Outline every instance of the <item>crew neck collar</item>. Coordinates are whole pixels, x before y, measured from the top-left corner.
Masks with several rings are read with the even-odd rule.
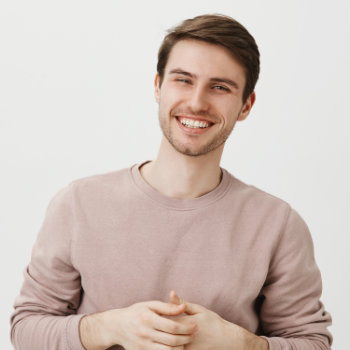
[[[166,196],[161,193],[151,186],[142,176],[140,170],[141,166],[142,166],[150,161],[147,161],[142,163],[136,164],[131,167],[129,172],[132,179],[137,188],[143,192],[143,194],[147,196],[154,201],[164,206],[177,210],[191,210],[207,206],[220,199],[226,192],[230,184],[230,175],[225,169],[221,168],[222,172],[222,177],[220,183],[211,191],[199,197],[191,199],[179,199]]]

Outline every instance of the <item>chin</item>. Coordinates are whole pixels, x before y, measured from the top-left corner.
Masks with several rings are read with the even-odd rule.
[[[177,144],[174,142],[169,141],[175,150],[180,153],[184,155],[192,157],[196,157],[203,156],[218,149],[224,142],[217,144],[208,144],[201,147],[202,148],[186,147],[187,146]]]

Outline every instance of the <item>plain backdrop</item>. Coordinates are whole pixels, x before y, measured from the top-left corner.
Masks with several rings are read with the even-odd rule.
[[[307,222],[313,236],[316,258],[323,277],[323,302],[333,317],[334,350],[349,349],[350,239],[349,208],[350,186],[349,98],[350,58],[350,2],[345,0],[321,1],[258,1],[116,1],[63,0],[57,1],[8,1],[0,2],[0,185],[1,277],[0,350],[12,349],[9,339],[9,319],[14,299],[22,284],[22,273],[30,258],[31,249],[44,217],[49,200],[73,179],[120,169],[156,156],[161,134],[158,124],[157,107],[153,94],[153,81],[156,70],[157,51],[166,30],[186,18],[206,13],[223,13],[238,19],[255,37],[261,51],[261,74],[256,89],[257,101],[248,120],[238,123],[226,146],[221,164],[237,177],[289,202]]]

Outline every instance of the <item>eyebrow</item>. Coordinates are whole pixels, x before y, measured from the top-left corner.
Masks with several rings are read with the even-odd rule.
[[[213,82],[218,82],[225,83],[231,86],[236,89],[239,89],[239,85],[234,81],[230,79],[217,77],[209,78],[211,79],[209,80]],[[187,76],[193,78],[197,78],[197,75],[183,70],[179,68],[175,68],[170,71],[169,74],[179,74]]]

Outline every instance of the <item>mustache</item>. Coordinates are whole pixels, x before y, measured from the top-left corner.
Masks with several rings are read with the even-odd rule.
[[[217,115],[209,112],[203,111],[198,111],[194,112],[193,110],[186,108],[175,108],[175,109],[171,111],[170,115],[174,117],[177,116],[200,117],[211,122],[215,123],[220,121],[220,118],[217,117]]]

